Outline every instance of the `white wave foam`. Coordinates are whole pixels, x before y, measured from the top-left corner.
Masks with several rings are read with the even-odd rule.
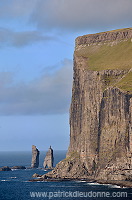
[[[103,185],[103,184],[91,182],[90,182],[86,184],[90,185]]]
[[[86,181],[82,181],[84,180],[80,181],[75,181],[79,183],[88,182]]]
[[[9,177],[12,179],[16,179],[18,177]]]
[[[121,186],[115,185],[109,185],[109,187],[114,188],[121,188]]]

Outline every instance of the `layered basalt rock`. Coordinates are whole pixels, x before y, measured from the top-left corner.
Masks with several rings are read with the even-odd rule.
[[[33,146],[32,144],[32,160],[31,167],[34,168],[38,168],[39,166],[39,151],[34,144]]]
[[[127,28],[125,29],[116,30],[105,32],[100,33],[85,35],[86,36],[81,36],[77,37],[75,42],[76,44],[75,49],[78,50],[81,48],[83,48],[87,46],[95,45],[99,45],[104,44],[106,43],[110,45],[111,44],[117,44],[117,43],[125,40],[126,42],[127,40],[132,38],[132,28]]]
[[[60,178],[91,178],[109,180],[126,180],[131,177],[132,171],[132,69],[132,28],[120,30],[83,36],[76,39],[76,46],[74,56],[74,72],[72,94],[72,100],[70,110],[70,143],[66,159],[65,159],[58,164],[55,169],[47,174],[48,177]],[[123,57],[125,49],[128,53]],[[106,49],[111,54],[107,55]],[[107,63],[105,59],[105,55],[108,59]],[[119,52],[115,52],[119,49]],[[99,67],[103,65],[103,68]]]
[[[53,154],[53,149],[51,147],[50,145],[50,147],[47,153],[46,152],[46,157],[45,157],[43,165],[45,169],[46,168],[52,169],[53,167],[53,163],[54,159]]]

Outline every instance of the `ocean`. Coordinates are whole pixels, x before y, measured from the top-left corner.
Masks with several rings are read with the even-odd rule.
[[[38,169],[12,170],[14,171],[0,171],[0,200],[29,200],[33,199],[34,200],[38,199],[38,200],[42,199],[46,200],[50,199],[57,200],[83,200],[87,199],[92,200],[96,200],[100,199],[103,200],[107,199],[111,200],[116,199],[122,200],[127,199],[129,200],[132,199],[132,189],[128,188],[121,188],[115,185],[103,184],[93,183],[82,181],[74,181],[52,182],[29,182],[29,181],[34,173],[43,174],[48,172],[44,170],[43,171],[42,166],[43,162],[46,152],[41,152],[40,157],[40,168]],[[27,167],[27,168],[31,166],[31,152],[0,152],[0,167],[4,166],[8,166],[10,167],[20,165]],[[55,165],[61,160],[65,158],[66,154],[66,151],[54,151],[54,161]]]

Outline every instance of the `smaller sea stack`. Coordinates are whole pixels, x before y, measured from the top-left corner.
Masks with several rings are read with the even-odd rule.
[[[34,144],[33,146],[32,144],[32,160],[31,167],[34,168],[38,168],[39,166],[39,151]]]
[[[45,156],[44,163],[43,164],[44,168],[49,168],[49,169],[53,168],[53,159],[54,161],[53,154],[53,149],[51,147],[50,145],[50,147],[47,153],[46,154],[46,158]]]

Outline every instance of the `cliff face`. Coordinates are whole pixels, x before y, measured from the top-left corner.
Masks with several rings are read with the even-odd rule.
[[[60,162],[53,171],[49,173],[49,176],[55,177],[82,178],[92,177],[99,179],[111,179],[124,180],[131,176],[132,162],[132,70],[132,28],[129,29],[125,29],[103,33],[88,35],[77,38],[74,56],[74,71],[72,95],[72,99],[70,111],[70,143],[66,159]]]
[[[126,41],[131,38],[132,38],[132,28],[125,28],[127,29],[114,30],[112,31],[99,33],[86,35],[78,37],[75,42],[76,42],[76,44],[75,49],[78,50],[81,48],[83,48],[87,46],[95,45],[104,43],[108,43],[107,42],[112,45],[125,40]]]

